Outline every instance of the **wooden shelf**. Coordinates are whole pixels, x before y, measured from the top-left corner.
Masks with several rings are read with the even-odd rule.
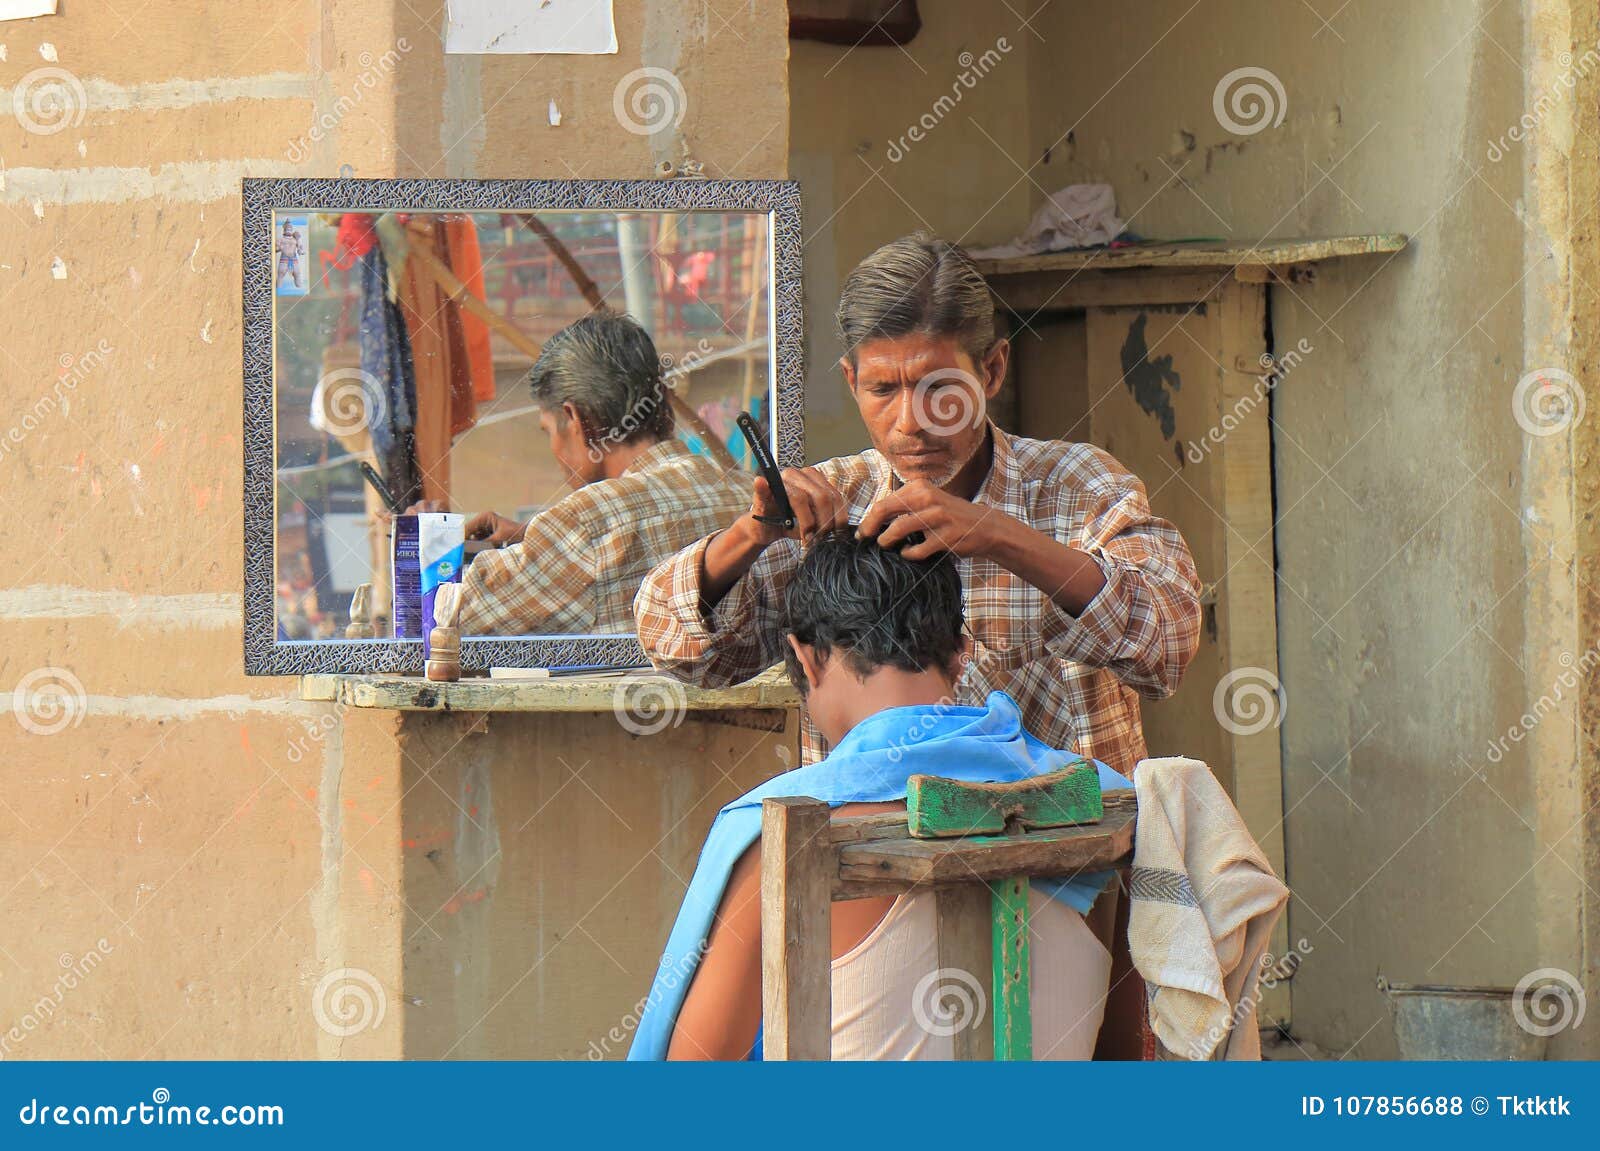
[[[641,674],[624,676],[510,680],[469,677],[454,683],[436,683],[414,676],[314,674],[301,677],[301,698],[306,701],[335,703],[347,707],[378,710],[483,713],[528,712],[604,712],[613,710],[621,697],[633,711],[643,711],[657,703],[687,711],[746,709],[780,710],[799,707],[800,697],[780,668],[774,668],[745,683],[722,689],[691,688],[659,675]]]
[[[1160,268],[1217,269],[1284,267],[1336,258],[1398,252],[1406,246],[1407,238],[1403,233],[1359,236],[1267,240],[1251,245],[1237,243],[1145,244],[1115,249],[1105,248],[1083,249],[975,261],[985,276],[1004,276],[1022,273]]]
[[[1265,286],[1275,281],[1296,284],[1314,281],[1317,263],[1331,259],[1399,252],[1408,242],[1400,233],[1320,239],[1281,239],[1250,245],[1232,243],[1152,244],[1116,249],[1087,249],[976,261],[1004,309],[1016,313],[1191,304],[1214,298],[1232,284]]]

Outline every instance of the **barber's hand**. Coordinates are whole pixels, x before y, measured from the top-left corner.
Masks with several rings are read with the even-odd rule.
[[[955,496],[923,480],[916,480],[881,496],[871,505],[858,528],[858,534],[865,537],[875,536],[882,547],[897,546],[914,532],[921,532],[925,538],[901,548],[901,554],[909,559],[920,560],[946,551],[961,558],[988,555],[1003,521],[1011,519],[1003,513]]]
[[[781,474],[796,523],[794,529],[787,531],[779,525],[762,523],[752,518],[753,528],[762,534],[763,545],[788,536],[807,544],[817,534],[846,526],[848,522],[848,503],[841,494],[815,467],[783,469]],[[757,476],[754,482],[754,497],[751,516],[778,516],[779,509],[764,478]]]
[[[493,511],[485,511],[470,517],[465,523],[465,538],[473,540],[485,540],[498,546],[518,542],[522,539],[526,524],[501,516]]]

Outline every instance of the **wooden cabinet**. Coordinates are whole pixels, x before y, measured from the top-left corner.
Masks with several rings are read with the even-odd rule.
[[[1012,376],[999,418],[1025,437],[1077,439],[1101,446],[1144,481],[1155,513],[1176,523],[1190,545],[1205,591],[1201,646],[1175,696],[1142,709],[1150,755],[1185,755],[1205,761],[1223,783],[1279,875],[1285,875],[1280,727],[1286,710],[1278,678],[1274,522],[1272,390],[1295,371],[1316,378],[1315,346],[1272,347],[1268,319],[1270,294],[1313,278],[1317,261],[1398,252],[1403,235],[1264,243],[1240,248],[1203,244],[1078,251],[978,262],[996,292],[1015,347]],[[1259,1014],[1263,1025],[1289,1021],[1288,982],[1266,992]],[[1281,918],[1272,954],[1284,955],[1289,925]]]

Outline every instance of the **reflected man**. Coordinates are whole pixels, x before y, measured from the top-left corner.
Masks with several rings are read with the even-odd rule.
[[[709,533],[731,525],[748,507],[748,477],[727,474],[715,461],[693,454],[674,438],[674,419],[660,360],[649,334],[631,318],[609,312],[582,317],[547,341],[528,378],[539,410],[539,422],[573,491],[523,525],[489,511],[472,516],[465,527],[468,539],[488,539],[504,546],[478,554],[465,570],[461,628],[467,634],[608,634],[633,632],[632,602],[643,576],[654,566]]]

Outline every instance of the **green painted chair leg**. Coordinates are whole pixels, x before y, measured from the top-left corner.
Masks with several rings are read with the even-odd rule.
[[[995,1061],[1032,1061],[1032,1034],[1028,913],[1029,881],[1026,876],[1014,876],[989,883],[993,919],[992,942],[994,1057]]]

